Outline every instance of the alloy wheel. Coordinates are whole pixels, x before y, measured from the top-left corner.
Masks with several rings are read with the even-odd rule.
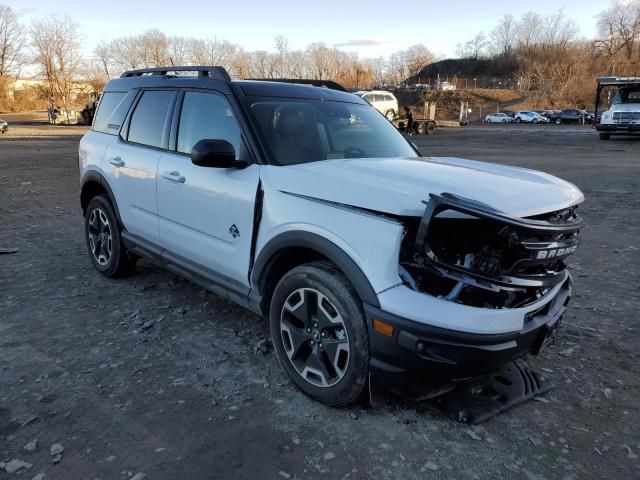
[[[292,292],[285,301],[280,316],[280,333],[283,346],[289,361],[299,375],[308,382],[317,387],[330,387],[338,383],[344,376],[348,368],[350,356],[350,344],[343,318],[331,301],[318,290],[310,288],[301,288]]]
[[[110,224],[106,214],[101,208],[96,208],[91,211],[88,226],[88,234],[90,250],[94,258],[98,264],[104,266],[108,264],[111,258],[112,252],[112,233]]]

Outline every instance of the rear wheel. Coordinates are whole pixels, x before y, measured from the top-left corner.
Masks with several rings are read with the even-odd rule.
[[[422,122],[418,122],[415,128],[417,134],[422,135],[426,133],[426,128],[424,123]]]
[[[352,403],[361,396],[367,386],[369,356],[368,337],[361,301],[346,277],[331,264],[323,262],[313,262],[295,268],[285,274],[274,290],[270,311],[270,328],[275,351],[280,362],[289,377],[296,386],[311,398],[332,406],[340,406]]]
[[[117,277],[129,273],[135,265],[137,258],[129,253],[124,246],[120,234],[120,229],[113,209],[109,201],[105,196],[99,195],[90,200],[85,216],[85,233],[86,243],[90,258],[95,268],[103,275],[107,277]]]
[[[600,133],[599,136],[601,140],[610,140],[611,136],[609,133]]]
[[[426,130],[427,134],[431,134],[435,131],[436,127],[435,123],[433,122],[428,122],[426,126]]]
[[[519,117],[515,119],[516,124],[517,123],[521,123],[522,122],[521,117],[520,119]]]
[[[562,123],[562,119],[561,118],[557,118],[555,121],[556,126],[557,125],[560,125]]]

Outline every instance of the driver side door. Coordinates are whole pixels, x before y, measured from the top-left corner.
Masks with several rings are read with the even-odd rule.
[[[169,261],[174,260],[198,270],[218,283],[233,288],[245,288],[249,286],[248,277],[255,202],[259,179],[259,165],[253,162],[245,169],[204,167],[193,165],[190,155],[191,149],[199,141],[205,139],[226,140],[234,146],[236,158],[251,162],[240,123],[235,110],[225,95],[216,91],[183,91],[178,98],[172,131],[173,145],[160,157],[157,180],[159,231],[161,244],[167,250],[163,254]]]

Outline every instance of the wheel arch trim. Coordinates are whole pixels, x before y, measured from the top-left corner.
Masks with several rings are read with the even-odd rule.
[[[113,207],[116,218],[121,228],[123,225],[116,200],[112,190],[107,180],[99,171],[93,170],[88,170],[83,175],[81,179],[81,203],[82,201],[82,196],[86,185],[91,182],[97,183],[104,188]],[[85,212],[83,207],[83,209],[83,215]]]
[[[362,301],[372,305],[379,305],[379,301],[376,293],[366,276],[354,260],[342,249],[331,241],[317,234],[304,231],[287,231],[279,234],[268,241],[258,254],[251,273],[251,283],[260,296],[264,294],[265,284],[273,261],[281,254],[289,248],[300,247],[312,250],[324,256],[338,267],[344,274],[353,286]]]

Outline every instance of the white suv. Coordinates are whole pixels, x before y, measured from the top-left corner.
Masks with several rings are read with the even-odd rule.
[[[354,94],[362,98],[373,106],[385,116],[390,121],[394,120],[399,113],[399,108],[397,99],[391,92],[383,91],[359,91]]]
[[[128,72],[107,84],[90,131],[82,138],[79,149],[81,200],[89,258],[98,271],[109,278],[130,273],[141,256],[268,318],[276,355],[292,381],[309,396],[333,406],[354,402],[371,385],[381,385],[412,398],[425,398],[456,381],[489,372],[518,357],[537,353],[553,336],[571,296],[571,279],[563,260],[576,250],[582,222],[575,209],[584,197],[574,185],[541,172],[453,158],[423,158],[407,140],[369,104],[334,83],[298,80],[294,82],[232,81],[221,67],[171,67]]]

